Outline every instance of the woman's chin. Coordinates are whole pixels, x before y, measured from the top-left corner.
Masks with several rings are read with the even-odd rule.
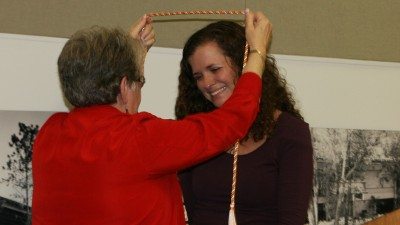
[[[216,98],[218,99],[213,99],[213,100],[212,102],[214,106],[218,108],[222,106],[226,101],[226,99],[224,98]]]

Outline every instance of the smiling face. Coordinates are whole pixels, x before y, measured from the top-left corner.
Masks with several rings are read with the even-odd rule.
[[[208,42],[198,47],[197,48],[189,59],[190,64],[193,72],[193,76],[196,81],[197,86],[204,96],[207,99],[215,105],[213,106],[220,107],[232,95],[237,79],[237,69],[235,69],[228,57],[224,55],[222,51],[215,42]]]

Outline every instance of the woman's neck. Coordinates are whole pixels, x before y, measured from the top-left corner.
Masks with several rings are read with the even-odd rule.
[[[266,141],[267,137],[268,136],[264,136],[261,140],[255,141],[254,141],[253,137],[249,137],[246,141],[242,141],[239,146],[239,150],[238,154],[241,155],[245,155],[250,153],[254,151],[260,147]],[[274,121],[277,121],[280,116],[282,113],[283,112],[279,110],[275,110],[274,113]],[[231,153],[231,151],[227,151],[230,153]]]

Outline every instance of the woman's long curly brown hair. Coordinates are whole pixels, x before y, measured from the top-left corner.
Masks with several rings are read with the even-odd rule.
[[[181,68],[179,78],[178,95],[175,107],[175,114],[177,119],[181,119],[188,115],[201,112],[209,112],[216,108],[211,102],[206,99],[197,87],[196,81],[193,77],[192,69],[189,63],[189,59],[198,47],[209,42],[215,42],[222,50],[225,56],[229,58],[232,64],[238,72],[237,76],[242,75],[242,67],[246,40],[244,27],[234,22],[226,21],[219,21],[208,25],[196,32],[189,38],[184,47],[182,59],[180,65]],[[289,113],[302,120],[304,120],[297,108],[295,108],[295,102],[292,95],[287,89],[286,80],[280,76],[279,71],[276,65],[276,61],[272,56],[268,56],[265,63],[265,70],[262,77],[262,94],[260,104],[260,110],[248,133],[244,139],[253,138],[255,142],[262,139],[266,136],[269,137],[274,130],[275,124],[274,113],[276,109]]]

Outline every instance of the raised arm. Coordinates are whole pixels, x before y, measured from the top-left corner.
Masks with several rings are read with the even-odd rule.
[[[259,100],[261,91],[261,79],[253,73],[248,73],[241,76],[231,97],[219,108],[209,113],[201,113],[188,116],[179,121],[169,120],[153,119],[146,116],[141,119],[139,124],[134,127],[139,133],[138,138],[132,141],[138,142],[137,146],[146,146],[142,149],[139,149],[139,153],[143,159],[149,173],[170,173],[183,169],[207,159],[223,151],[229,147],[238,139],[243,138],[258,113]]]
[[[268,19],[263,13],[259,12],[254,13],[246,9],[246,26],[245,24],[246,39],[249,45],[250,49],[248,56],[248,60],[246,65],[243,71],[244,73],[250,71],[255,73],[261,76],[264,70],[266,55],[269,51],[268,47],[271,40],[272,34],[272,25]]]
[[[185,119],[179,121],[165,120],[142,120],[138,128],[142,135],[137,140],[140,144],[137,146],[147,146],[139,152],[150,173],[169,173],[177,171],[205,160],[223,151],[232,145],[237,139],[241,139],[246,133],[257,115],[261,89],[261,80],[259,79],[263,73],[265,61],[262,56],[266,53],[271,31],[271,26],[267,18],[261,13],[253,13],[248,11],[246,15],[246,24],[249,24],[246,33],[251,50],[255,49],[261,52],[256,54],[251,53],[243,75],[239,78],[232,96],[219,108],[210,113],[201,113],[185,117]]]

